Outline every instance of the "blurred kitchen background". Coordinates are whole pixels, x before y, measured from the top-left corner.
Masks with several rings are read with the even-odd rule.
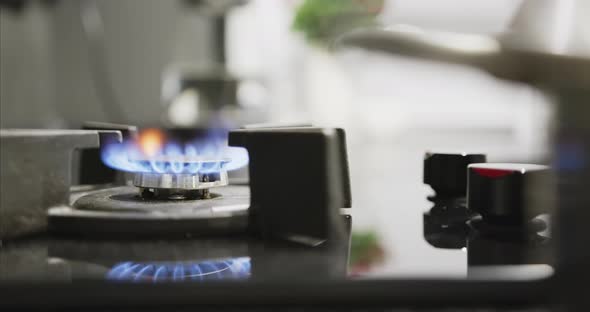
[[[464,0],[307,0],[200,1],[196,0],[92,0],[1,1],[0,26],[0,122],[2,128],[79,128],[85,120],[102,121],[153,127],[196,127],[220,122],[228,128],[255,123],[309,123],[322,126],[338,126],[346,129],[352,179],[354,228],[359,231],[372,230],[379,239],[386,259],[379,270],[393,275],[464,276],[466,271],[465,255],[429,247],[422,237],[422,212],[431,207],[425,198],[432,191],[422,184],[422,159],[425,151],[470,151],[487,153],[490,161],[545,163],[546,159],[552,107],[544,94],[525,85],[504,82],[476,69],[395,56],[337,44],[338,35],[355,27],[400,23],[465,32],[496,33],[506,30],[521,2],[513,0],[478,1]],[[419,257],[398,252],[409,249],[424,255]],[[432,257],[438,257],[439,264],[432,266]]]

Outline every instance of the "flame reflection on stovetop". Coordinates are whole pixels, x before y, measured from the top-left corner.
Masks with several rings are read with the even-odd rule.
[[[235,279],[244,279],[250,277],[250,270],[251,266],[249,257],[241,257],[239,258],[231,258],[219,260],[211,260],[196,262],[155,262],[147,263],[125,262],[115,264],[106,275],[106,280],[117,281],[146,282],[197,282],[210,280]]]
[[[210,173],[235,170],[248,165],[248,152],[243,148],[227,146],[225,131],[211,130],[204,136],[197,136],[191,140],[181,142],[172,137],[167,136],[165,132],[157,129],[147,129],[140,132],[138,136],[129,139],[121,143],[117,142],[105,142],[101,148],[101,159],[108,166],[117,170],[138,173],[161,173],[184,174]]]

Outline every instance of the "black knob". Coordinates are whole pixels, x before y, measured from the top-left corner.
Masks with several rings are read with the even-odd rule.
[[[486,154],[475,154],[459,153],[455,154],[439,153],[426,153],[424,160],[424,170],[423,179],[424,183],[430,185],[437,195],[437,197],[465,197],[467,184],[467,165],[474,163],[486,163]]]
[[[523,224],[539,214],[544,212],[541,206],[545,206],[538,198],[545,198],[545,194],[550,193],[549,185],[545,182],[549,181],[549,168],[543,165],[523,164],[489,164],[472,164],[468,166],[468,182],[467,205],[469,209],[481,215],[485,222],[499,224]]]

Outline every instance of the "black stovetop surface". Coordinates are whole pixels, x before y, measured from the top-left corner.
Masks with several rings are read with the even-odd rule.
[[[175,238],[164,239],[160,238],[134,239],[74,239],[70,237],[44,235],[4,243],[0,251],[0,282],[38,282],[43,281],[72,283],[91,280],[113,282],[131,282],[148,283],[171,282],[201,282],[225,280],[264,280],[329,279],[346,278],[348,265],[349,242],[334,243],[312,248],[284,242],[265,242],[245,234],[226,237]]]
[[[314,247],[306,247],[281,241],[265,242],[256,237],[245,235],[206,237],[127,239],[113,237],[102,239],[47,234],[2,242],[0,249],[0,291],[17,292],[24,301],[30,296],[74,306],[78,304],[116,306],[130,302],[148,304],[176,302],[190,304],[202,301],[210,302],[225,297],[229,302],[247,302],[259,298],[265,302],[289,299],[285,304],[295,304],[302,300],[312,301],[315,295],[318,302],[339,302],[381,300],[388,298],[403,303],[428,303],[417,299],[424,294],[438,293],[436,300],[447,300],[440,294],[452,290],[473,294],[473,300],[485,298],[486,302],[496,302],[498,286],[502,288],[500,301],[526,301],[538,292],[545,293],[544,284],[533,287],[527,282],[536,283],[551,275],[551,267],[540,264],[501,264],[502,253],[496,254],[498,266],[470,266],[466,248],[445,249],[432,247],[425,239],[423,214],[432,206],[426,198],[432,191],[421,182],[420,168],[423,149],[401,150],[381,147],[377,150],[368,149],[352,157],[352,161],[381,164],[380,168],[352,167],[352,178],[354,194],[353,209],[347,210],[353,216],[350,240]],[[482,281],[496,281],[493,290],[478,283]],[[395,157],[414,160],[402,162],[389,161]],[[463,284],[469,278],[474,284]],[[504,285],[506,280],[518,282]]]

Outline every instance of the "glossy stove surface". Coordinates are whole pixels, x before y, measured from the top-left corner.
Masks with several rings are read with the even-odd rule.
[[[425,239],[425,214],[433,205],[426,199],[433,191],[422,182],[422,161],[425,150],[441,146],[460,149],[466,146],[492,155],[492,160],[514,159],[504,145],[504,138],[492,136],[482,142],[480,133],[471,140],[451,142],[438,138],[413,138],[395,145],[385,142],[359,143],[352,140],[350,147],[351,178],[353,194],[353,208],[342,211],[352,215],[350,239],[325,246],[311,248],[283,242],[264,243],[256,238],[243,235],[170,239],[162,237],[138,240],[102,239],[82,239],[79,235],[45,236],[3,242],[0,252],[0,283],[49,281],[72,282],[91,280],[114,282],[126,281],[155,283],[171,281],[184,282],[280,280],[288,282],[299,279],[345,279],[349,280],[405,278],[480,279],[538,279],[551,275],[550,259],[547,255],[551,248],[546,246],[540,251],[529,244],[478,236],[471,243],[471,253],[457,242],[465,241],[467,237],[460,236],[440,237],[436,232],[433,238],[443,240],[443,248],[436,248]]]
[[[407,248],[400,257],[414,257],[415,261],[426,265],[421,273],[396,265],[395,258],[387,258],[390,251],[374,233],[352,230],[348,240],[328,242],[320,246],[310,247],[280,241],[266,242],[246,234],[216,237],[120,239],[114,238],[102,239],[98,238],[74,239],[69,236],[38,236],[4,243],[0,251],[0,283],[33,283],[46,282],[71,283],[91,281],[114,283],[124,282],[137,283],[192,283],[250,281],[268,281],[287,282],[312,280],[348,280],[394,278],[419,276],[455,279],[495,279],[522,280],[541,279],[552,275],[545,238],[539,235],[524,241],[493,235],[474,235],[467,237],[460,232],[436,232],[433,240],[464,241],[466,246],[457,245],[451,247],[437,248],[427,243],[423,237],[416,238],[426,242],[421,248],[429,248],[430,258],[424,259],[419,255],[425,251],[415,248]],[[349,217],[342,216],[347,223],[351,221]],[[398,270],[392,274],[392,266]]]
[[[228,280],[251,280],[324,278],[337,278],[346,276],[348,245],[326,246],[311,249],[277,243],[262,243],[258,240],[240,237],[160,240],[74,240],[66,238],[38,237],[4,244],[0,256],[0,281],[5,282],[39,281],[62,282],[72,282],[92,280],[102,281],[157,282],[198,282]]]

